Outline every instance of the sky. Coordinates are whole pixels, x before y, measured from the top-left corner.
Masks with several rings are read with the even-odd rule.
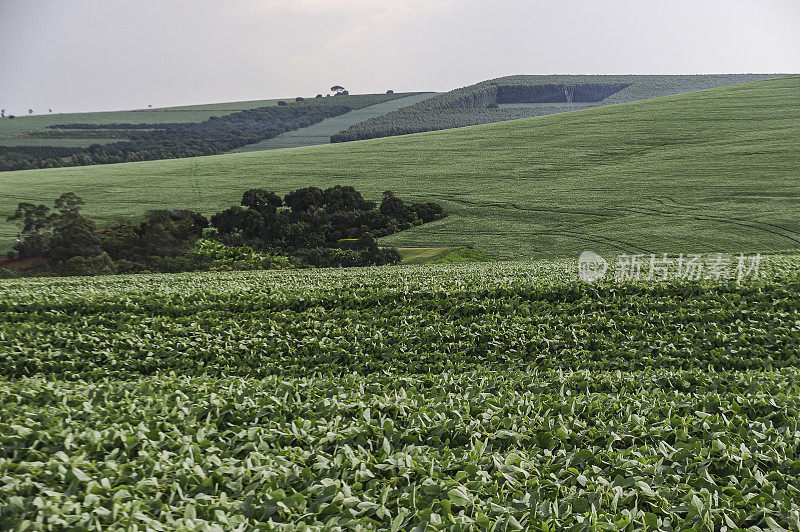
[[[341,84],[352,93],[431,90],[444,91],[500,76],[518,74],[585,74],[800,73],[800,0],[781,0],[345,0],[0,0],[0,107],[21,115],[31,108],[37,113],[127,109],[317,95]]]

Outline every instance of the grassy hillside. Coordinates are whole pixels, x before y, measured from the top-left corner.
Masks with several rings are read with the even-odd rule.
[[[405,265],[467,263],[474,262],[487,262],[491,260],[481,251],[462,246],[460,247],[445,247],[435,248],[415,247],[411,248],[407,247],[401,247],[397,248],[402,258],[401,264]]]
[[[222,116],[233,112],[261,107],[277,105],[278,99],[234,102],[176,107],[158,108],[103,112],[38,114],[30,116],[18,116],[14,119],[0,119],[0,139],[12,138],[26,132],[46,131],[49,126],[64,124],[89,123],[98,124],[129,123],[133,124],[156,123],[178,123],[203,121],[213,116]]]
[[[430,98],[434,93],[421,93],[384,102],[354,110],[339,116],[328,118],[316,124],[296,130],[287,132],[270,139],[245,146],[233,151],[238,152],[260,151],[264,150],[325,144],[330,143],[331,136],[349,127],[368,119],[374,118]]]
[[[308,185],[352,184],[376,200],[384,189],[393,189],[400,197],[440,200],[452,214],[449,218],[386,238],[386,244],[435,247],[469,244],[497,258],[575,256],[586,247],[599,252],[640,251],[759,251],[800,248],[800,149],[800,75],[649,100],[523,120],[446,131],[342,144],[186,159],[5,173],[0,178],[0,215],[8,215],[19,201],[49,202],[64,191],[74,191],[88,200],[88,214],[103,222],[122,216],[139,216],[145,209],[172,207],[196,208],[209,214],[238,200],[245,189],[257,186],[284,192]],[[8,247],[16,229],[4,221],[0,227],[2,241]]]

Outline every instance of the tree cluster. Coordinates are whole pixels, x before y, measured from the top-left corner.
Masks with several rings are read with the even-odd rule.
[[[73,159],[79,159],[86,150],[85,148],[60,146],[0,146],[0,171],[7,170],[18,170],[64,166],[61,161]]]
[[[66,274],[87,274],[135,271],[176,271],[199,268],[182,258],[208,225],[207,219],[199,213],[187,210],[156,210],[148,212],[139,224],[123,223],[97,229],[93,222],[81,214],[80,210],[85,203],[81,198],[73,193],[64,193],[56,200],[52,209],[43,204],[19,203],[15,212],[6,220],[18,223],[21,232],[9,258],[44,257],[54,271]]]
[[[498,86],[496,102],[500,104],[521,103],[562,103],[566,101],[563,84],[541,84],[532,86],[526,85],[504,85]],[[598,102],[630,85],[629,83],[587,83],[574,85],[573,102]]]
[[[413,203],[408,205],[389,191],[385,192],[380,205],[367,201],[352,186],[336,186],[323,190],[314,186],[296,190],[283,197],[263,189],[252,189],[244,194],[240,205],[231,207],[211,217],[211,225],[217,229],[220,240],[231,245],[247,245],[257,249],[279,249],[307,259],[311,263],[318,266],[324,265],[326,257],[336,262],[336,253],[327,250],[338,248],[361,253],[361,260],[353,259],[361,265],[391,263],[398,258],[395,253],[379,249],[375,239],[421,224],[441,219],[446,214],[438,203]]]
[[[564,107],[559,105],[503,108],[496,104],[488,104],[486,108],[446,109],[430,113],[426,111],[412,112],[407,112],[402,115],[388,116],[395,112],[379,117],[371,118],[338,133],[331,137],[331,142],[342,142],[441,130],[540,116],[557,113],[564,111]]]
[[[138,223],[120,223],[97,229],[94,223],[79,213],[85,202],[73,193],[65,193],[56,200],[53,207],[22,202],[8,219],[19,226],[21,232],[9,258],[43,257],[54,271],[66,274],[85,274],[146,271],[169,272],[205,269],[212,265],[220,248],[210,245],[203,246],[204,254],[190,252],[209,226],[207,237],[217,239],[218,245],[237,251],[221,255],[240,256],[245,249],[249,265],[275,263],[317,267],[334,266],[358,266],[392,264],[401,260],[396,249],[379,247],[375,239],[417,225],[437,220],[447,216],[440,204],[429,202],[407,204],[389,191],[385,192],[380,205],[366,200],[352,187],[338,185],[325,190],[315,187],[298,189],[282,197],[265,189],[251,189],[244,193],[240,203],[213,215],[209,221],[202,214],[188,210],[152,210]]]

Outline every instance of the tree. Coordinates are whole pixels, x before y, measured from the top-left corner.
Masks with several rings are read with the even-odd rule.
[[[29,114],[33,114],[34,111],[33,110],[29,108],[28,113]]]
[[[283,200],[276,193],[262,189],[250,189],[244,193],[241,201],[241,205],[253,209],[258,212],[263,216],[267,216],[274,217],[276,210],[283,205]]]
[[[421,220],[422,223],[428,223],[445,217],[446,215],[443,208],[440,204],[432,202],[427,202],[423,203],[413,203],[410,207],[412,211],[416,213],[417,217]]]
[[[374,204],[370,204],[364,200],[360,192],[356,191],[354,187],[350,186],[345,186],[337,185],[327,189],[323,192],[323,199],[326,210],[331,212],[344,211],[368,210],[374,208]]]
[[[5,116],[6,109],[4,108],[2,109],[0,109],[0,118],[4,118]]]
[[[575,84],[565,84],[562,86],[565,96],[565,100],[567,104],[566,108],[567,112],[572,110],[572,105],[575,88]]]
[[[321,208],[324,203],[324,193],[319,187],[308,187],[297,190],[286,195],[284,199],[285,204],[290,207],[293,213],[302,213],[307,212],[313,208]]]
[[[383,198],[380,207],[380,212],[386,216],[394,219],[402,223],[413,221],[414,213],[404,204],[403,200],[395,196],[392,191],[385,191],[383,194]]]
[[[47,253],[47,257],[56,264],[66,261],[75,257],[95,257],[101,254],[102,250],[99,239],[94,234],[95,226],[93,222],[84,217],[76,210],[66,210],[55,216],[53,226],[53,232],[50,243],[50,248]]]
[[[106,252],[102,252],[94,257],[76,256],[59,263],[57,269],[63,274],[76,276],[95,275],[105,275],[117,273],[117,266]]]
[[[173,257],[185,253],[188,249],[202,234],[203,229],[208,226],[208,220],[199,213],[189,210],[153,210],[148,213],[139,228],[138,253],[143,256]]]
[[[16,211],[8,217],[6,221],[16,222],[21,231],[17,243],[12,247],[21,258],[36,256],[41,256],[47,248],[49,237],[48,230],[52,224],[53,218],[48,207],[42,204],[36,205],[26,202],[18,203]]]
[[[49,214],[50,209],[46,206],[42,204],[36,205],[27,202],[23,202],[18,204],[16,211],[11,215],[7,217],[6,221],[15,222],[20,226],[22,236],[25,235],[39,234],[51,225],[52,220]]]
[[[330,88],[331,93],[332,92],[337,93],[345,90],[346,89],[342,86],[338,85],[335,85]]]
[[[139,239],[139,235],[136,227],[128,223],[121,223],[104,229],[99,236],[103,250],[114,259],[127,259],[131,258],[135,255]]]
[[[11,221],[17,221],[21,226],[22,234],[26,235],[25,240],[15,247],[21,256],[44,255],[56,264],[77,256],[95,257],[102,252],[99,241],[94,235],[94,224],[79,213],[84,201],[73,193],[64,193],[54,203],[56,213],[51,213],[50,209],[44,205],[35,205],[28,203],[20,203],[15,213],[7,219]],[[47,233],[52,228],[52,234]]]
[[[81,208],[85,204],[84,200],[74,193],[70,192],[62,194],[59,198],[55,200],[55,209],[59,211],[59,213],[63,215],[68,214],[77,214]]]
[[[262,215],[253,209],[237,206],[233,206],[216,214],[211,217],[211,225],[219,230],[219,234],[228,235],[239,232],[244,237],[249,239],[254,238],[259,238],[264,228],[264,221]]]

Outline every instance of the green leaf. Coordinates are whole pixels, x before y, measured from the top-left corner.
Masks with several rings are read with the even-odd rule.
[[[636,484],[639,489],[645,496],[650,497],[656,497],[657,494],[651,488],[648,484],[643,481],[637,481]]]
[[[450,500],[454,505],[463,507],[468,505],[471,503],[472,499],[469,493],[463,487],[459,486],[448,491],[448,496]]]
[[[407,510],[401,509],[397,516],[392,520],[391,527],[391,532],[395,532],[399,531],[407,515]]]
[[[91,480],[91,479],[92,478],[85,474],[82,470],[77,467],[72,467],[71,471],[72,473],[76,478],[77,479],[82,482],[87,482]]]
[[[771,532],[789,532],[782,527],[771,517],[767,516],[765,520]]]

